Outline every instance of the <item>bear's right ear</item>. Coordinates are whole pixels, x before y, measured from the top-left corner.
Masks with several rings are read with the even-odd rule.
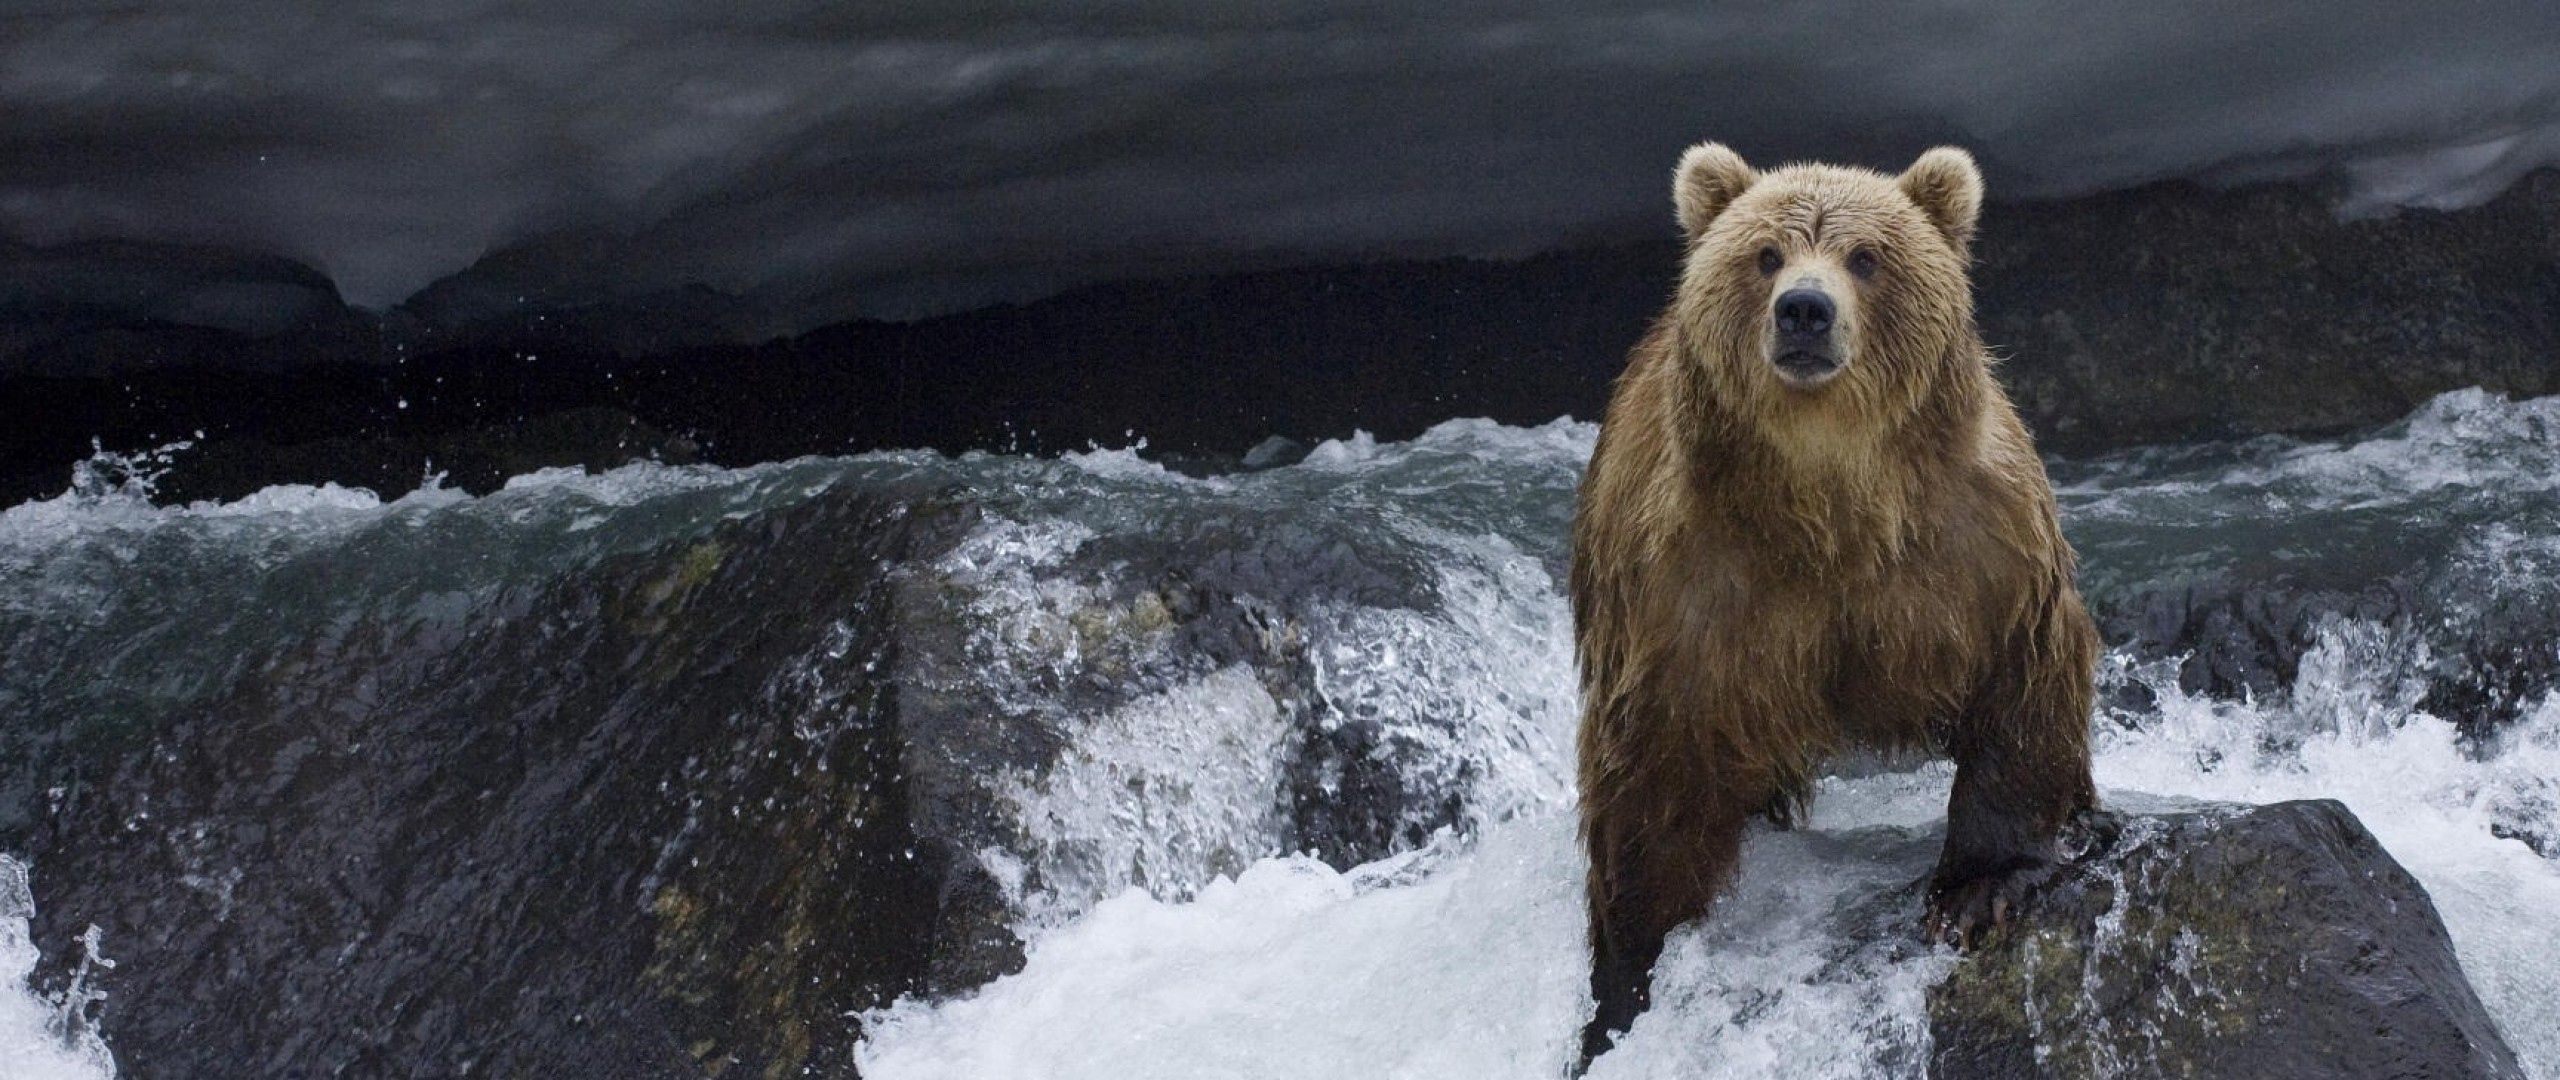
[[[1693,243],[1698,239],[1714,219],[1756,180],[1756,174],[1738,154],[1719,143],[1707,142],[1689,148],[1683,155],[1675,172],[1674,194],[1678,217],[1686,238]]]

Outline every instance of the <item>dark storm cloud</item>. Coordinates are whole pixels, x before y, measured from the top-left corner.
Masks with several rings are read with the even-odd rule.
[[[2107,5],[1849,0],[1731,5],[943,4],[426,2],[324,4],[255,0],[103,9],[70,5],[0,15],[0,230],[37,243],[97,236],[200,240],[277,251],[319,264],[359,303],[381,307],[494,251],[524,279],[599,294],[703,282],[792,309],[915,310],[1092,277],[1194,266],[1387,254],[1512,254],[1668,229],[1667,168],[1688,140],[1722,137],[1758,161],[1810,154],[1892,166],[1932,140],[1962,140],[1982,153],[2002,194],[2063,195],[2182,175],[2218,180],[2324,175],[2340,181],[2349,209],[2474,202],[2560,154],[2560,8],[2542,2]]]

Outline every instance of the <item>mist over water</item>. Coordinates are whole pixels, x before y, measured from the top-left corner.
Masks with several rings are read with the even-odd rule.
[[[243,652],[340,625],[442,627],[518,582],[554,580],[639,551],[700,552],[721,529],[772,523],[789,544],[842,542],[780,529],[798,511],[857,490],[970,509],[952,535],[899,570],[951,619],[949,640],[910,643],[904,685],[967,702],[982,744],[959,742],[989,830],[971,858],[997,883],[1029,949],[1024,970],[950,1000],[904,999],[848,1020],[838,1033],[867,1077],[1546,1077],[1560,1074],[1587,1006],[1570,751],[1576,703],[1561,574],[1572,490],[1596,429],[1566,420],[1531,429],[1455,420],[1410,442],[1332,441],[1290,468],[1200,478],[1116,449],[1046,459],[894,453],[723,470],[636,465],[598,476],[544,472],[480,499],[432,487],[390,503],[342,488],[275,488],[237,503],[154,509],[134,473],[102,458],[72,493],[0,511],[0,640],[14,651],[0,706],[63,724],[32,747],[91,723],[142,723]],[[2116,634],[2103,670],[2096,774],[2109,804],[2140,811],[2189,800],[2342,799],[2430,891],[2481,996],[2534,1076],[2560,1077],[2560,780],[2559,645],[2541,628],[2560,542],[2560,398],[2519,402],[2463,391],[2382,430],[2338,442],[2266,440],[2139,451],[2053,466],[2089,596]],[[1950,771],[1937,763],[1824,781],[1808,828],[1753,836],[1735,896],[1666,951],[1656,1007],[1592,1076],[1905,1076],[1928,1055],[1927,992],[1956,961],[1907,935]],[[104,1075],[104,1060],[48,1031],[60,985],[21,990],[34,958],[0,862],[0,1048],[67,1077]],[[1197,636],[1180,581],[1253,613],[1234,648]],[[870,661],[860,648],[818,648],[764,675],[769,684],[825,684]],[[216,891],[234,867],[206,864],[155,889]],[[2211,630],[2279,610],[2275,644]],[[103,1002],[105,1046],[140,992]]]

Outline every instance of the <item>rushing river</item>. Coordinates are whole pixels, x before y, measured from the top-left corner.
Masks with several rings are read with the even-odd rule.
[[[254,1061],[279,1069],[432,1061],[524,1024],[524,1045],[480,1060],[500,1072],[595,1030],[599,1069],[663,1052],[612,1023],[700,1025],[725,1052],[875,1077],[1550,1077],[1562,1073],[1586,1003],[1570,749],[1576,702],[1561,564],[1573,489],[1595,428],[1453,421],[1407,443],[1327,442],[1286,468],[1195,477],[1119,449],[1047,459],[890,453],[723,470],[634,465],[600,476],[536,473],[480,498],[433,486],[391,502],[339,488],[274,488],[233,504],[149,506],[147,461],[101,455],[63,496],[0,511],[0,1077],[159,1075]],[[2560,403],[2459,392],[2392,426],[2333,443],[2274,439],[2141,450],[2053,467],[2088,594],[2109,635],[2095,771],[2114,804],[2339,798],[2432,893],[2480,996],[2533,1074],[2560,1079]],[[1923,1004],[1951,953],[1865,947],[1837,913],[1924,873],[1904,838],[1943,815],[1947,768],[1901,762],[1824,781],[1809,829],[1754,836],[1733,898],[1666,951],[1655,1008],[1592,1076],[1901,1076],[1930,1038]],[[825,1008],[718,1012],[723,995],[781,1001],[808,985]],[[600,995],[639,981],[673,1001],[606,1013]],[[844,968],[808,965],[834,938],[854,943]]]

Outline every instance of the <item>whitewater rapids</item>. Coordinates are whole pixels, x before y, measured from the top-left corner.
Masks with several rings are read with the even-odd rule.
[[[1464,795],[1456,817],[1378,860],[1341,867],[1283,848],[1280,703],[1240,668],[1205,672],[1096,713],[1054,716],[1072,745],[1051,764],[1000,778],[1014,842],[979,856],[1012,894],[1028,966],[963,996],[900,1001],[847,1021],[863,1076],[902,1078],[1553,1077],[1564,1071],[1587,1003],[1569,749],[1575,713],[1570,634],[1557,561],[1572,487],[1595,430],[1568,420],[1528,429],[1457,420],[1406,443],[1326,442],[1301,464],[1259,473],[1183,476],[1124,449],[1040,459],[889,454],[721,470],[635,465],[600,476],[540,473],[480,499],[433,487],[389,503],[343,488],[275,488],[234,504],[152,509],[135,478],[91,477],[61,497],[0,511],[0,572],[70,590],[63,549],[218,550],[278,561],[391,528],[482,527],[603,547],[620,531],[762,513],[829,485],[884,474],[951,472],[1022,497],[982,521],[933,570],[974,588],[990,681],[1035,698],[1080,588],[1056,569],[1136,514],[1251,515],[1316,503],[1361,507],[1427,559],[1440,603],[1431,611],[1346,604],[1312,661],[1326,707],[1384,725],[1397,770]],[[2194,579],[2287,590],[2397,576],[2415,598],[2396,616],[2323,616],[2281,684],[2200,690],[2191,653],[2117,640],[2104,666],[2095,773],[2111,804],[2339,798],[2430,891],[2481,997],[2532,1075],[2560,1079],[2560,863],[2560,774],[2560,695],[2544,679],[2459,717],[2430,711],[2477,668],[2538,672],[2554,658],[2463,653],[2476,628],[2544,603],[2560,560],[2560,399],[2511,402],[2473,390],[2444,396],[2400,424],[2337,443],[2277,439],[2149,450],[2054,466],[2093,604],[2126,606]],[[1949,769],[1935,764],[1825,780],[1806,829],[1754,834],[1734,894],[1707,925],[1675,936],[1658,975],[1657,1003],[1592,1077],[1907,1076],[1928,1054],[1927,990],[1955,963],[1952,953],[1861,948],[1841,912],[1924,874],[1901,840],[1942,817]],[[57,987],[31,988],[29,868],[0,852],[0,1077],[112,1076],[117,1001],[67,1013]],[[0,603],[76,606],[69,590]]]

